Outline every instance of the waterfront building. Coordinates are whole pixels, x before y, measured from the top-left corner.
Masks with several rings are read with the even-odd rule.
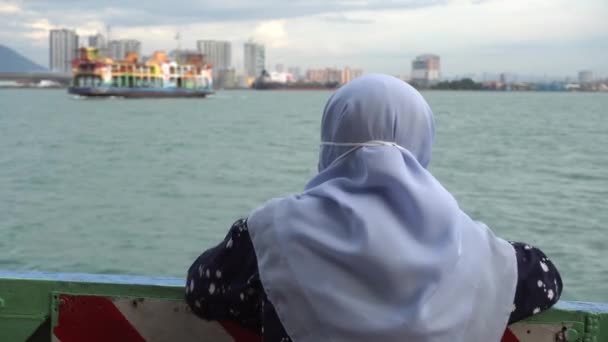
[[[593,82],[593,76],[592,71],[588,70],[583,70],[578,73],[578,77],[580,85],[581,84],[588,84]]]
[[[231,68],[218,71],[214,71],[214,80],[217,76],[217,81],[214,81],[214,84],[216,84],[216,88],[234,88],[238,86],[238,81],[235,68]]]
[[[435,84],[439,82],[440,76],[440,57],[436,55],[430,54],[425,54],[416,57],[412,63],[412,69],[411,78],[412,82],[422,87],[428,87]]]
[[[105,49],[106,43],[105,38],[102,34],[98,33],[95,35],[89,36],[88,39],[88,47],[100,49]]]
[[[299,81],[300,80],[302,76],[300,67],[289,67],[288,69],[288,73],[292,75],[292,76],[295,81]]]
[[[197,50],[206,56],[206,61],[212,64],[215,70],[217,71],[229,69],[231,68],[232,55],[231,43],[229,41],[209,40],[201,40],[197,41]]]
[[[107,47],[108,53],[108,57],[115,60],[121,60],[125,59],[126,55],[130,53],[134,53],[141,57],[141,42],[137,40],[131,39],[123,39],[121,40],[112,40],[108,42]]]
[[[213,65],[214,71],[214,83],[218,88],[227,87],[232,87],[224,82],[227,81],[231,84],[235,82],[227,80],[231,74],[230,70],[235,71],[231,69],[232,55],[231,43],[229,41],[211,40],[199,40],[197,43],[197,48],[200,53],[204,54],[207,62]]]
[[[252,40],[250,40],[244,44],[244,67],[246,76],[251,79],[255,78],[261,75],[265,68],[265,49],[264,45],[256,43]]]
[[[52,72],[71,73],[71,64],[74,59],[77,58],[79,45],[79,39],[75,30],[63,29],[52,29],[49,34],[49,68]]]
[[[352,69],[349,67],[345,67],[342,71],[341,80],[341,84],[345,84],[362,75],[364,72],[360,69]]]

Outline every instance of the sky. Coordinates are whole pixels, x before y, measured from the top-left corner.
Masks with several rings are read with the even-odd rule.
[[[99,32],[105,33],[109,24],[112,39],[130,38],[141,40],[144,55],[156,50],[170,50],[177,47],[176,32],[180,32],[182,48],[195,48],[196,40],[205,39],[228,40],[233,43],[233,67],[243,70],[243,42],[251,38],[266,45],[267,67],[272,70],[276,63],[306,68],[347,66],[363,69],[367,72],[381,72],[408,77],[412,59],[418,54],[433,53],[441,56],[442,75],[447,77],[506,72],[527,75],[575,76],[579,70],[592,70],[595,77],[608,77],[608,0],[246,0],[183,0],[174,2],[163,0],[0,0],[0,43],[9,46],[43,66],[48,66],[48,30],[55,28],[75,28],[80,35],[90,35]]]

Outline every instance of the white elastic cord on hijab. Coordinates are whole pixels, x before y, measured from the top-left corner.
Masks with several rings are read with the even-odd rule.
[[[353,147],[348,150],[335,159],[330,165],[332,165],[343,159],[351,153],[358,149],[362,147],[392,146],[397,148],[403,151],[406,151],[406,149],[394,142],[379,140],[372,140],[360,143],[340,142],[321,142],[320,145],[323,146]]]

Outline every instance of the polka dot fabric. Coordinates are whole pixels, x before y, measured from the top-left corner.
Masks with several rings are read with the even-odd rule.
[[[189,269],[185,288],[186,300],[196,315],[206,320],[230,320],[263,336],[264,341],[290,342],[291,340],[283,328],[274,308],[267,298],[259,278],[255,253],[249,235],[246,220],[242,219],[235,222],[223,241],[199,256]],[[558,271],[542,251],[527,244],[516,242],[510,242],[516,252],[518,267],[518,280],[515,298],[509,324],[519,321],[548,309],[558,301],[562,290],[562,281]]]
[[[248,232],[246,220],[242,219],[235,222],[224,240],[216,246],[204,252],[192,265],[189,269],[185,291],[187,302],[196,315],[206,320],[230,320],[238,323],[243,327],[263,336],[264,341],[275,341],[290,342],[291,340],[284,330],[271,303],[267,299],[259,279],[256,256]]]
[[[542,251],[528,244],[517,242],[510,242],[516,253],[518,268],[518,279],[513,308],[510,318],[509,323],[513,323],[539,313],[546,310],[558,302],[562,289],[562,281],[559,273],[554,265],[546,256]]]

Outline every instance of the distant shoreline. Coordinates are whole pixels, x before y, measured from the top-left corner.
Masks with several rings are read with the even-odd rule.
[[[503,93],[604,93],[608,94],[608,91],[604,90],[522,90],[510,90],[488,89],[442,89],[422,88],[417,91],[426,92],[480,92]],[[287,88],[265,89],[239,88],[226,88],[215,90],[215,93],[226,91],[245,91],[268,92],[296,92],[300,91],[305,92],[313,92],[315,91],[330,92],[334,91],[340,88]],[[28,86],[0,86],[0,91],[3,90],[25,89],[30,90],[52,90],[67,89],[67,86],[46,87]]]

